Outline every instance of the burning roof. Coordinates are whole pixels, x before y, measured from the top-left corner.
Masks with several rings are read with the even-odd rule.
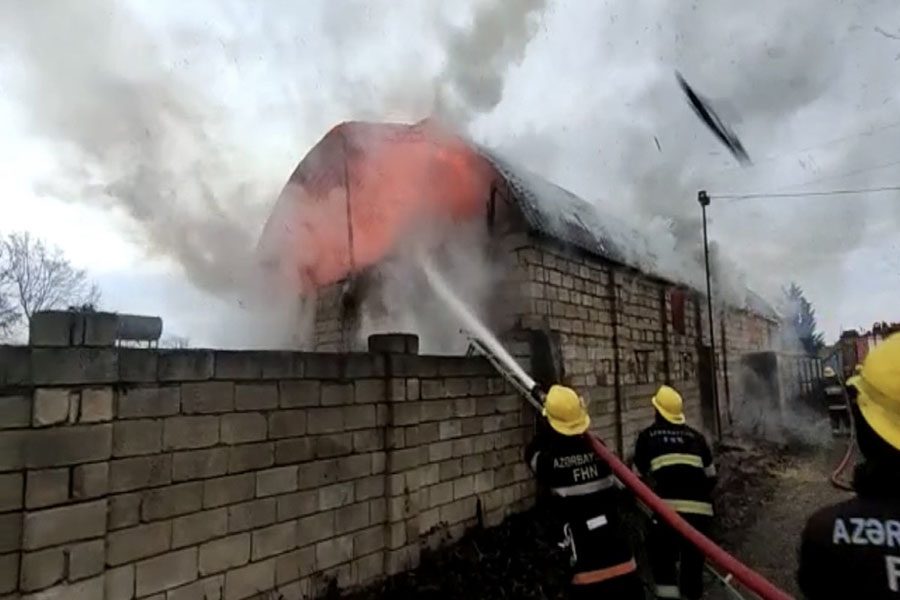
[[[287,182],[265,227],[259,245],[265,262],[276,266],[306,291],[345,279],[350,273],[378,263],[425,221],[437,219],[467,220],[485,217],[492,184],[499,179],[504,180],[531,231],[573,246],[592,254],[667,279],[644,235],[619,219],[561,187],[511,163],[494,152],[446,131],[427,119],[414,125],[386,123],[345,122],[331,129],[302,160]],[[762,315],[778,318],[775,312],[758,296],[749,292],[745,308]]]

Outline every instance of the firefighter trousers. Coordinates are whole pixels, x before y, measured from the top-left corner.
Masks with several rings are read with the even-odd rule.
[[[651,569],[654,577],[655,591],[657,599],[677,599],[698,600],[703,594],[703,573],[705,558],[701,551],[663,521],[657,518],[651,525],[648,540],[648,549]],[[681,516],[700,532],[706,534],[709,529],[711,517],[692,514],[681,514]]]
[[[572,600],[641,600],[645,599],[642,581],[636,572],[620,576],[602,582],[589,584],[570,584],[568,597]]]

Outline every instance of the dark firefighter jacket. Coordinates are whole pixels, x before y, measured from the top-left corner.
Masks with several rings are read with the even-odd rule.
[[[824,390],[826,406],[830,410],[846,409],[846,402],[844,396],[844,389],[837,378],[827,377],[824,381],[825,386]]]
[[[560,515],[566,520],[565,533],[574,569],[573,583],[581,584],[597,583],[636,571],[633,554],[622,529],[620,517],[621,492],[608,465],[596,456],[585,436],[565,436],[548,429],[540,434],[526,448],[525,458],[541,485],[549,489]]]
[[[639,434],[635,447],[634,466],[641,476],[647,479],[651,488],[675,510],[680,513],[713,516],[711,493],[715,483],[716,472],[708,445],[703,435],[686,425],[675,425],[657,416],[656,422]]]
[[[896,469],[879,469],[868,462],[857,466],[853,482],[858,495],[849,500],[821,509],[810,518],[802,535],[798,576],[799,586],[808,600],[842,599],[879,600],[900,598],[900,472]]]

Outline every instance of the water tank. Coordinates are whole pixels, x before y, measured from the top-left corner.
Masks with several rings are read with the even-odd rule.
[[[158,341],[162,333],[163,323],[162,319],[158,317],[118,314],[117,332],[116,336],[117,340],[133,341],[147,341],[151,342]]]

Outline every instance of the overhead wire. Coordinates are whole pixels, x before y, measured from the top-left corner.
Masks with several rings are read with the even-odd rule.
[[[864,188],[855,188],[799,192],[773,192],[751,193],[739,194],[735,193],[715,194],[709,194],[710,199],[729,200],[763,199],[764,198],[783,198],[816,197],[850,195],[856,194],[879,193],[893,191],[900,191],[900,185],[887,186]]]

